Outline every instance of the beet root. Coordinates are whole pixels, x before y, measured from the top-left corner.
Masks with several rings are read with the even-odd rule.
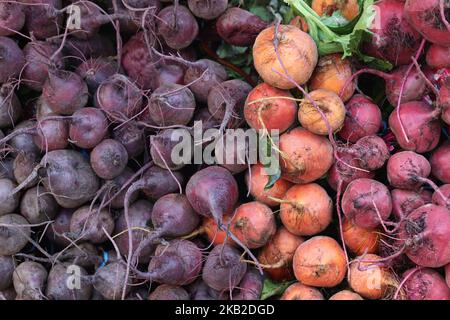
[[[428,268],[423,268],[419,270],[411,269],[404,273],[404,278],[409,276],[405,283],[403,288],[406,294],[407,300],[450,300],[450,288],[446,284],[444,278],[435,270]]]

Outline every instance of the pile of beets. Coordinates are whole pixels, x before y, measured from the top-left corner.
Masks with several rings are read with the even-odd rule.
[[[352,57],[344,59],[340,53],[320,56],[312,38],[308,34],[308,25],[300,16],[283,25],[276,14],[270,22],[225,0],[80,0],[1,0],[0,13],[0,300],[98,300],[102,299],[163,300],[256,300],[267,295],[267,286],[279,286],[277,298],[285,300],[450,299],[450,78],[450,2],[446,0],[384,0],[377,2],[377,22],[371,30],[373,38],[362,45],[361,50],[395,66],[389,73],[367,68]],[[237,147],[218,142],[234,128],[256,129],[279,157],[279,174],[267,174],[267,164],[247,162],[250,150],[244,150],[244,162]],[[193,135],[197,124],[205,131],[214,127],[220,136],[191,142],[215,150],[216,164],[178,163],[172,154],[179,142],[173,133]],[[245,47],[255,66],[249,73],[214,53],[222,45]],[[312,1],[312,8],[320,15],[346,9],[336,6],[321,11],[321,1]],[[370,84],[383,79],[386,91],[371,97]],[[279,143],[270,138],[271,130],[279,130]],[[234,161],[223,163],[223,155],[233,154]],[[348,1],[349,5],[358,6],[359,1]]]

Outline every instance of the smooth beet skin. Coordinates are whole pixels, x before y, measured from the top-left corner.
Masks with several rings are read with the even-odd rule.
[[[16,43],[16,42],[11,39],[7,37],[0,36],[0,57],[1,55],[0,64],[0,84],[7,82],[8,80],[18,76],[20,72],[24,66],[26,61],[24,55],[22,51]]]
[[[430,164],[425,157],[416,153],[409,151],[402,151],[391,156],[387,164],[387,177],[391,186],[398,188],[412,190],[418,189],[423,183],[419,178],[425,178],[429,176],[431,172],[431,168]]]
[[[93,149],[90,156],[90,162],[93,170],[100,178],[105,179],[113,179],[122,173],[126,166],[128,162],[128,155],[127,151],[124,146],[115,140],[111,139],[104,140]]]
[[[450,300],[450,289],[447,285],[443,277],[436,271],[430,268],[424,268],[420,270],[411,269],[406,271],[403,276],[404,278],[409,276],[404,285],[404,290],[409,301],[410,300]]]
[[[188,182],[186,188],[186,195],[190,203],[196,212],[206,217],[211,216],[221,221],[224,214],[229,213],[233,210],[238,200],[238,186],[236,180],[227,169],[217,166],[210,166],[195,173]]]
[[[224,41],[231,45],[244,47],[252,45],[260,32],[268,26],[268,23],[264,21],[256,15],[246,10],[236,7],[231,7],[224,14],[220,16],[216,23],[217,32]]]
[[[351,182],[344,193],[342,199],[342,209],[346,217],[352,220],[357,226],[368,229],[373,229],[380,225],[382,221],[380,219],[384,221],[388,219],[392,210],[392,202],[390,193],[386,186],[376,180],[368,179],[358,179]]]
[[[69,127],[69,135],[72,143],[81,148],[90,149],[94,148],[97,145],[105,138],[108,133],[108,129],[109,123],[103,111],[97,108],[86,107],[88,108],[83,108],[75,112],[72,116]]]

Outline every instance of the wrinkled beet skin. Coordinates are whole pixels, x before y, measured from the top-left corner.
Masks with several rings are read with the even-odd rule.
[[[450,141],[447,140],[440,146],[434,151],[429,159],[433,176],[434,176],[438,179],[444,183],[450,183]]]
[[[438,268],[450,263],[450,232],[450,211],[442,206],[437,206],[433,204],[427,204],[416,209],[401,223],[398,235],[399,239],[407,239],[405,243],[407,245],[406,254],[417,265],[425,267]]]
[[[402,65],[410,63],[411,56],[414,56],[420,44],[420,34],[409,25],[403,13],[403,3],[392,0],[383,0],[375,3],[378,8],[377,13],[379,16],[374,19],[374,23],[370,29],[373,34],[371,42],[365,44],[365,48],[366,52],[378,58],[387,60],[396,65]]]
[[[406,271],[403,276],[404,278],[414,272],[406,281],[403,288],[406,294],[408,300],[450,300],[450,288],[446,284],[444,279],[436,270],[425,268],[420,270],[416,271],[412,269]]]
[[[128,162],[128,155],[127,151],[123,145],[119,142],[115,140],[111,139],[105,139],[92,150],[90,156],[90,160],[91,166],[94,171],[100,178],[105,179],[113,179],[122,173],[126,166]]]
[[[56,200],[62,207],[69,208],[73,208],[78,207],[88,201],[93,199],[99,187],[99,181],[86,159],[78,152],[72,150],[57,150],[46,153],[40,164],[46,164],[43,174],[42,181],[46,189],[54,195]]]
[[[397,111],[395,110],[390,114],[388,122],[390,127],[396,138],[398,143],[403,149],[417,152],[418,153],[423,153],[433,150],[438,145],[441,131],[441,126],[438,118],[433,115],[436,111],[434,108],[423,102],[415,101],[400,104],[400,118],[409,141],[407,142],[401,129],[400,123],[398,122]]]
[[[234,7],[227,10],[216,22],[217,33],[228,43],[232,45],[245,47],[253,44],[258,34],[269,25],[257,16],[244,9]]]
[[[0,64],[0,85],[6,82],[10,79],[18,76],[25,64],[25,58],[23,53],[16,43],[12,39],[5,37],[0,36],[0,57],[1,55]]]
[[[357,226],[368,229],[376,228],[381,223],[375,209],[373,203],[374,201],[382,220],[384,221],[388,219],[392,210],[392,205],[391,196],[386,186],[376,180],[368,179],[358,179],[351,182],[344,193],[342,199],[342,209],[346,217],[352,220]]]
[[[197,21],[190,11],[184,6],[180,5],[175,8],[175,6],[170,6],[166,7],[159,12],[157,22],[157,27],[158,33],[165,41],[168,46],[174,49],[182,49],[188,47],[198,35],[199,29]]]
[[[238,186],[236,181],[229,171],[224,168],[216,166],[210,166],[195,173],[188,182],[186,188],[186,195],[189,201],[196,212],[207,217],[212,216],[217,219],[222,219],[222,215],[231,212],[234,208],[238,200]]]
[[[368,98],[360,94],[356,94],[346,103],[346,115],[343,126],[338,133],[341,139],[354,143],[364,136],[375,134],[378,132],[381,126],[382,117],[379,107]]]
[[[404,6],[404,13],[409,22],[417,31],[421,33],[424,38],[433,43],[444,46],[450,46],[450,31],[449,33],[441,18],[439,7],[439,0],[419,1],[421,0],[407,0]],[[444,1],[444,12],[447,21],[449,21],[450,9],[448,5],[448,1]]]
[[[130,227],[148,228],[150,224],[152,215],[153,205],[149,202],[145,200],[138,200],[130,205],[129,209]],[[114,234],[118,234],[121,233],[121,235],[116,237],[115,240],[122,255],[128,255],[128,233],[124,231],[128,228],[124,214],[122,209],[121,213],[116,221],[115,226]],[[141,241],[149,234],[144,231],[140,230],[132,230],[133,252],[137,249]],[[155,248],[151,246],[143,249],[139,257],[139,263],[148,263],[150,260],[153,252]]]

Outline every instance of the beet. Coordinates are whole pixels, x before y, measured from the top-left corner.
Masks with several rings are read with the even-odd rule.
[[[405,251],[406,255],[416,264],[420,266],[435,268],[442,267],[450,262],[450,234],[448,231],[450,227],[450,211],[444,207],[431,204],[427,204],[414,210],[400,225],[398,236],[400,239],[404,239]]]
[[[182,174],[178,172],[173,172],[174,178],[170,172],[161,168],[157,166],[152,166],[143,174],[142,181],[143,182],[142,191],[146,196],[153,200],[156,200],[165,195],[177,191],[179,187],[177,181],[182,185],[184,180],[184,178]]]
[[[268,26],[268,23],[264,21],[256,15],[246,10],[236,7],[231,7],[224,14],[220,16],[216,23],[217,32],[223,40],[229,44],[236,46],[243,46],[241,47],[251,46],[260,32]]]
[[[105,232],[106,231],[108,235],[112,234],[114,227],[114,221],[110,212],[106,209],[98,210],[98,207],[83,206],[76,210],[71,217],[70,227],[70,231],[74,238],[78,238],[82,240],[89,241],[95,244],[101,243],[109,240]]]
[[[31,230],[28,226],[27,228],[28,222],[24,217],[16,214],[8,214],[0,216],[0,225],[4,224],[7,225],[19,225],[18,227],[6,226],[0,226],[0,256],[16,254],[25,247],[31,234]]]
[[[378,22],[373,24],[369,30],[372,32],[372,40],[365,45],[366,52],[375,57],[389,61],[394,65],[403,65],[411,63],[411,56],[414,56],[420,45],[421,36],[407,21],[403,10],[404,4],[399,1],[393,0],[382,0],[375,3],[377,8],[376,12],[377,16],[374,21]]]
[[[137,114],[142,109],[143,96],[141,91],[127,77],[120,74],[115,74],[102,83],[97,90],[95,102],[97,106],[101,108],[108,116],[110,118],[114,120],[117,118],[122,119],[127,119]]]
[[[411,190],[417,189],[424,183],[423,178],[428,177],[431,172],[431,166],[425,157],[416,153],[409,151],[402,151],[391,156],[387,164],[387,178],[392,187]]]
[[[184,78],[185,84],[192,83],[189,87],[192,91],[199,102],[207,102],[209,92],[212,87],[216,85],[225,81],[228,77],[227,73],[224,67],[214,61],[207,59],[201,59],[193,63],[191,63],[186,71]]]
[[[6,37],[0,36],[0,84],[4,83],[13,78],[17,77],[25,64],[25,58],[23,53],[17,44],[11,39]]]
[[[150,153],[155,164],[163,169],[178,170],[188,164],[192,154],[185,154],[189,151],[183,150],[182,154],[180,153],[179,148],[180,146],[184,147],[186,142],[183,137],[191,137],[189,132],[185,129],[166,129],[156,135],[151,137],[151,144]],[[192,141],[188,141],[189,144]],[[192,152],[192,147],[190,151]]]
[[[176,84],[166,84],[161,86],[153,92],[150,98],[148,106],[151,119],[159,126],[186,125],[189,123],[192,118],[195,111],[196,105],[193,93],[186,87]]]
[[[0,36],[6,36],[15,35],[15,31],[20,31],[25,23],[25,10],[24,6],[20,5],[20,3],[14,3],[2,2],[0,5]]]
[[[341,139],[354,143],[362,137],[375,134],[380,130],[382,118],[380,108],[368,98],[360,94],[356,94],[346,103],[346,115],[343,127],[339,130],[338,134]]]
[[[72,143],[81,148],[90,149],[96,146],[107,136],[109,123],[103,111],[96,108],[86,107],[88,108],[83,108],[75,112],[72,116],[69,127],[69,135]]]
[[[120,262],[111,262],[105,266],[97,269],[94,275],[93,282],[94,289],[98,291],[105,299],[110,300],[117,300],[121,298],[122,292],[125,288],[126,295],[130,290],[130,285],[125,285],[125,281],[126,273],[125,266]]]
[[[117,128],[113,132],[113,138],[124,146],[128,154],[128,158],[133,158],[141,155],[144,150],[145,146],[145,141],[144,130],[139,127],[135,122],[131,121]]]
[[[149,300],[190,300],[188,292],[186,290],[179,286],[169,285],[164,284],[159,286],[149,295],[148,301]]]
[[[153,205],[149,202],[145,200],[139,200],[130,205],[129,210],[130,224],[130,228],[147,228],[151,226],[151,220]],[[127,255],[129,250],[128,243],[129,240],[127,230],[127,225],[124,212],[122,211],[115,223],[115,227],[114,234],[118,235],[120,232],[120,235],[115,238],[117,245],[122,255]],[[144,231],[136,229],[137,230],[132,230],[133,247],[134,249],[132,253],[137,249],[139,245],[145,238],[149,234]],[[138,258],[139,263],[148,263],[155,248],[153,247],[147,247],[142,250]]]
[[[62,115],[71,115],[76,111],[84,107],[88,101],[88,89],[86,84],[78,74],[71,72],[57,70],[59,71],[50,71],[49,76],[43,87],[43,98],[53,111]]]
[[[20,183],[24,182],[32,173],[34,168],[38,165],[40,158],[35,155],[36,154],[31,153],[19,152],[14,160],[13,167],[14,173],[14,177],[17,182]],[[28,188],[34,186],[38,183],[38,179],[36,178],[28,182],[26,186]]]
[[[10,256],[0,256],[0,291],[2,291],[6,289],[11,286],[12,282],[12,278],[15,267],[14,263],[14,259]]]
[[[107,192],[105,196],[105,201],[109,201],[114,194],[115,196],[111,201],[110,206],[115,209],[119,209],[123,208],[124,204],[124,200],[127,189],[126,188],[115,195],[129,179],[131,179],[134,174],[134,171],[128,167],[125,167],[121,174],[111,180],[107,180],[106,183],[110,185],[110,189]],[[137,199],[138,195],[139,194],[131,195],[130,201],[133,202]]]
[[[389,125],[396,138],[398,143],[403,149],[422,153],[433,150],[439,142],[441,129],[439,118],[440,113],[438,109],[434,109],[426,103],[417,101],[404,103],[399,106],[401,109],[399,110],[394,110],[389,117]],[[404,135],[402,130],[402,125],[405,131]],[[405,133],[408,139],[409,141],[405,139]],[[397,114],[397,111],[399,112],[399,118]]]
[[[247,270],[247,264],[241,261],[240,254],[236,249],[228,245],[217,245],[209,254],[203,268],[202,277],[206,284],[212,288],[219,291],[230,290],[234,289],[241,281],[245,275]]]
[[[440,192],[434,192],[432,196],[432,202],[437,205],[443,206],[450,210],[450,184],[444,184],[446,185],[442,185],[439,189]],[[445,199],[443,199],[442,195],[443,195]]]
[[[13,213],[19,204],[20,195],[16,194],[12,195],[11,192],[18,185],[13,181],[3,177],[0,181],[0,216],[11,213]]]
[[[392,205],[391,196],[386,186],[379,182],[371,179],[358,179],[349,183],[342,197],[342,209],[346,217],[352,220],[357,226],[368,229],[374,229],[382,223],[380,219],[384,221],[388,219],[392,210]]]
[[[436,44],[432,44],[434,45],[431,45],[426,54],[426,62],[428,66],[434,69],[449,68],[450,68],[450,48],[445,46],[441,46]]]
[[[55,264],[51,269],[48,275],[47,281],[47,285],[45,293],[46,297],[52,300],[87,300],[91,299],[92,287],[87,278],[88,274],[84,268],[76,265],[72,265],[65,263],[67,264]],[[72,278],[75,274],[76,271],[79,276],[78,282],[79,287],[70,288],[67,284],[75,284]]]
[[[436,149],[433,152],[429,159],[433,176],[435,177],[444,183],[450,183],[450,141],[447,140],[441,145]]]
[[[52,220],[56,215],[59,209],[59,207],[56,201],[52,195],[48,194],[45,188],[39,186],[28,189],[24,194],[21,200],[20,207],[20,213],[32,224],[38,224],[43,222]]]
[[[419,270],[411,269],[406,271],[403,276],[404,278],[408,277],[403,288],[406,294],[407,300],[450,300],[450,289],[447,285],[443,277],[435,270],[428,268],[423,268]]]
[[[17,300],[43,300],[44,296],[43,294],[48,274],[45,268],[40,264],[36,262],[29,261],[25,261],[18,265],[13,274],[13,282],[15,290],[17,293]]]
[[[61,149],[65,149],[69,143],[69,123],[64,119],[58,119],[54,118],[55,114],[52,114],[47,117],[40,119],[37,125],[37,133],[34,137],[33,140],[36,145],[40,150],[45,151],[49,151]]]
[[[404,13],[409,22],[417,31],[421,33],[424,38],[433,43],[443,46],[450,46],[450,34],[446,26],[442,20],[442,17],[440,13],[440,0],[418,1],[420,0],[407,0],[404,6]],[[449,20],[450,7],[446,1],[444,1],[444,14],[447,21]]]
[[[26,64],[22,74],[22,79],[27,86],[32,89],[37,91],[41,91],[49,75],[49,69],[52,64],[59,70],[62,70],[64,66],[64,62],[62,53],[58,53],[50,62],[50,59],[58,49],[57,45],[43,41],[34,41],[26,44],[23,50],[27,64]]]
[[[238,300],[260,300],[263,287],[263,278],[254,267],[250,269],[248,269],[243,278],[238,286],[239,288],[239,292],[233,296],[233,299]]]
[[[22,107],[20,102],[15,93],[13,92],[5,86],[0,88],[0,128],[5,128],[14,127],[17,123],[22,114]]]
[[[128,162],[128,155],[127,151],[123,145],[115,140],[111,139],[105,139],[93,149],[90,155],[90,162],[93,170],[100,178],[105,179],[113,179],[122,173],[126,166]]]
[[[37,39],[46,39],[58,35],[58,33],[62,28],[63,16],[56,11],[62,9],[62,0],[27,0],[27,2],[34,5],[26,6],[26,20],[25,25],[28,32],[33,34]]]
[[[9,143],[15,150],[19,150],[29,154],[33,154],[37,157],[40,152],[38,148],[33,141],[33,136],[31,132],[23,132],[16,135],[10,139]],[[13,132],[21,132],[22,129],[35,127],[36,122],[31,120],[27,120],[20,123],[14,128]]]
[[[431,202],[431,192],[424,190],[419,191],[399,189],[395,189],[391,191],[393,209],[392,213],[397,218],[395,219],[400,220],[403,218],[408,216],[411,212],[420,207],[426,204]]]
[[[65,239],[64,235],[69,234],[70,230],[70,223],[72,215],[75,210],[73,209],[68,209],[63,208],[59,212],[55,217],[53,223],[49,227],[46,232],[46,236],[49,240],[57,245],[62,247],[64,246],[68,246],[70,243],[69,239]]]
[[[207,20],[211,20],[215,19],[225,12],[227,8],[228,4],[228,0],[188,0],[187,2],[190,10],[196,17],[201,18]]]
[[[168,46],[174,49],[183,49],[190,45],[197,36],[199,31],[199,27],[195,18],[186,6],[176,4],[173,6],[167,6],[158,13],[157,26],[158,33],[164,40]]]
[[[101,83],[118,72],[119,68],[116,61],[115,61],[110,58],[98,57],[100,58],[91,58],[81,63],[77,68],[75,72],[85,81],[88,87],[90,94],[93,95]]]

